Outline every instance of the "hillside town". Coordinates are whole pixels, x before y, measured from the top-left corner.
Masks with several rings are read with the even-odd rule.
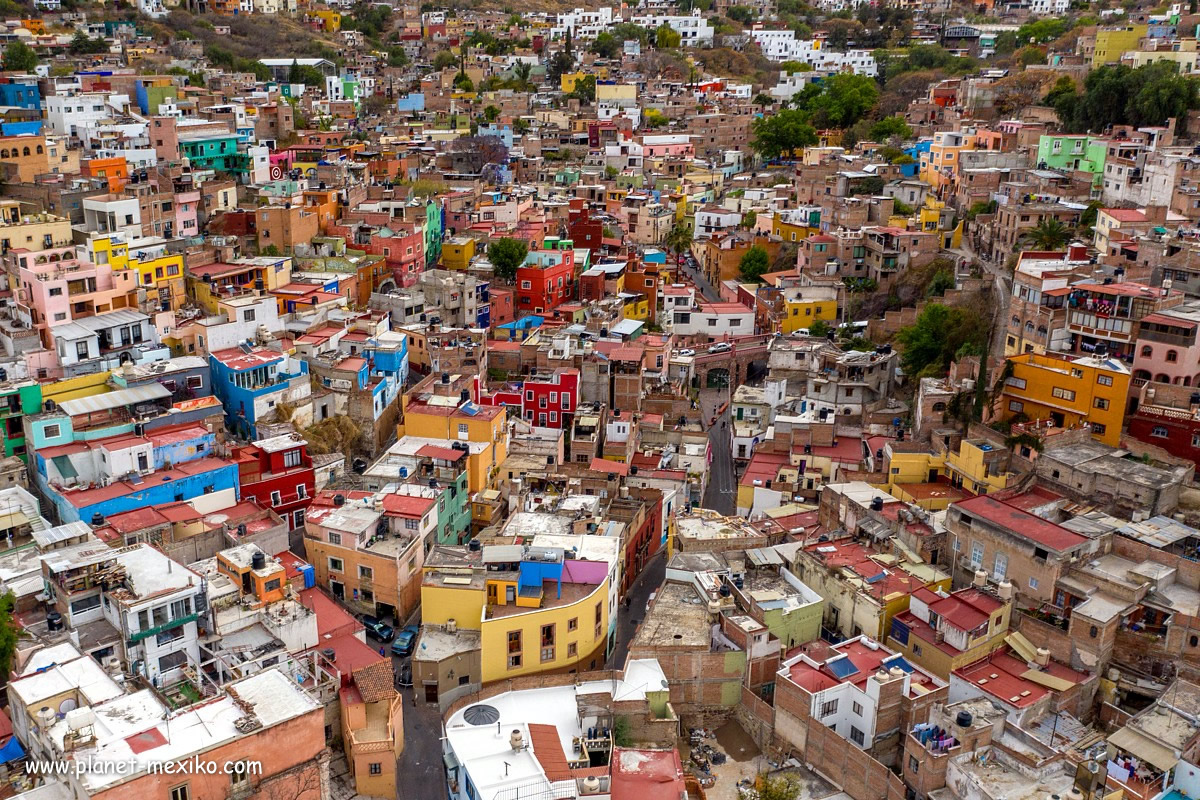
[[[590,6],[328,0],[0,0],[0,559],[0,800],[591,800],[1200,800],[1200,17],[1195,4],[1102,0],[654,0]]]

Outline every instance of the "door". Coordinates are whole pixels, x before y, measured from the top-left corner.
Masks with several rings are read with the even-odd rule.
[[[424,690],[425,700],[427,703],[436,704],[438,701],[438,688],[436,683],[427,683],[424,684]]]
[[[344,600],[344,586],[342,583],[335,581],[331,581],[330,584],[331,592],[336,600]]]

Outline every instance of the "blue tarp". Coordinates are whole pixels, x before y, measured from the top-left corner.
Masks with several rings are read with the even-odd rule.
[[[25,756],[25,752],[18,739],[13,735],[9,740],[0,750],[0,763],[9,763]]]

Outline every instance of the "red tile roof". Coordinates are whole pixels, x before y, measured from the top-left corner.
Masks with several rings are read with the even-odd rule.
[[[1070,530],[1011,505],[994,499],[986,494],[956,504],[959,509],[1025,538],[1043,547],[1060,553],[1088,542],[1086,538]]]
[[[677,749],[653,750],[617,748],[612,752],[611,800],[644,800],[673,799],[687,796],[681,760]]]
[[[386,494],[383,498],[383,507],[385,515],[420,518],[437,502],[434,498],[400,494]]]

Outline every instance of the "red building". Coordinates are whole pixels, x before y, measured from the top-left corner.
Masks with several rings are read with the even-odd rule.
[[[475,401],[484,406],[502,406],[518,409],[522,419],[535,426],[568,429],[578,404],[580,375],[577,369],[560,369],[551,374],[537,374],[530,376],[522,382],[511,384],[511,388],[485,394],[478,375],[475,379],[474,389]]]
[[[567,232],[572,241],[579,247],[588,249],[594,253],[599,253],[603,245],[603,223],[599,220],[591,217],[589,209],[585,206],[583,198],[570,198],[569,203]]]
[[[1174,456],[1200,464],[1200,388],[1162,383],[1147,382],[1138,391],[1136,410],[1127,417],[1126,436],[1161,448]]]
[[[543,314],[551,311],[561,303],[574,297],[575,281],[575,255],[572,240],[547,237],[541,249],[531,251],[527,256],[525,264],[518,268],[516,277],[517,297],[516,309],[521,317],[527,314]]]
[[[490,303],[490,325],[493,327],[515,321],[514,304],[514,294],[511,289],[498,287],[493,285],[488,288]]]
[[[307,452],[306,443],[299,435],[283,435],[262,440],[234,449],[234,458],[239,468],[240,495],[243,501],[253,502],[263,508],[269,508],[285,520],[293,530],[303,526],[306,511],[315,493],[315,474],[311,457]]]

